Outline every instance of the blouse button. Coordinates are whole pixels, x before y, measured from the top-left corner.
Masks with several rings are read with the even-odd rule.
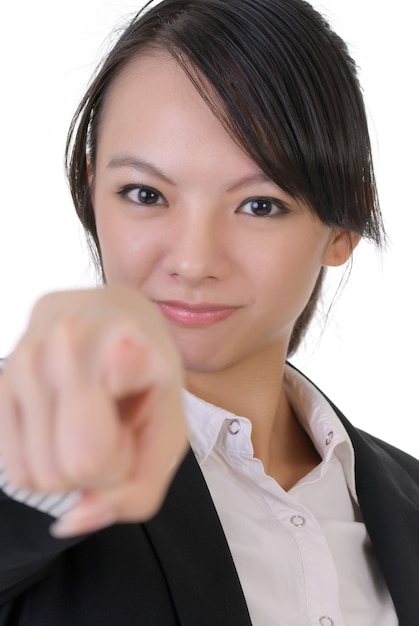
[[[328,446],[331,442],[334,436],[334,432],[332,431],[330,431],[327,435],[326,437],[325,444]]]
[[[298,527],[302,527],[305,523],[306,522],[305,518],[299,515],[293,515],[295,516],[291,517],[291,521],[294,525]]]
[[[334,626],[334,622],[330,617],[326,616],[322,616],[321,618],[320,616],[319,622],[321,626]]]
[[[229,422],[228,427],[230,434],[235,435],[240,431],[241,427],[240,422],[237,420],[233,420]]]

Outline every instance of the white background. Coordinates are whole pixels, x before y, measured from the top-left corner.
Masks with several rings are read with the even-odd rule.
[[[357,249],[351,277],[333,306],[327,325],[317,322],[304,349],[293,359],[340,407],[353,422],[419,457],[418,358],[419,353],[417,256],[419,223],[418,178],[419,113],[417,16],[413,0],[350,0],[315,0],[314,5],[325,14],[348,43],[359,67],[369,115],[381,202],[390,241],[389,250],[380,256],[369,243]],[[82,234],[73,211],[63,172],[64,141],[71,115],[103,49],[108,33],[141,5],[115,0],[104,1],[9,0],[2,5],[2,35],[0,41],[0,140],[0,355],[8,355],[24,327],[33,302],[41,294],[50,290],[94,284]],[[335,270],[332,275],[333,286],[341,277]],[[334,294],[332,286],[324,310]]]

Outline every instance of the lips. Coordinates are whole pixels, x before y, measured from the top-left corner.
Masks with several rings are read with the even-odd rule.
[[[206,303],[193,304],[175,301],[156,301],[157,304],[166,318],[172,322],[182,326],[191,327],[199,327],[212,325],[223,321],[232,315],[238,308],[225,305]]]

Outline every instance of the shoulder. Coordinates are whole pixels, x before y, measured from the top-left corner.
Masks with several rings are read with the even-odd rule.
[[[333,403],[331,403],[342,422],[350,437],[355,450],[356,457],[370,455],[373,459],[374,457],[389,468],[390,461],[393,468],[397,465],[411,476],[419,486],[419,460],[408,453],[385,441],[351,424],[351,423]]]
[[[325,393],[301,371],[291,364],[288,364],[297,371],[320,392],[332,408],[342,423],[350,438],[354,449],[357,474],[357,478],[367,473],[375,475],[380,475],[384,478],[392,478],[395,482],[399,480],[403,482],[409,477],[419,486],[419,460],[404,451],[381,439],[353,425],[350,421]]]

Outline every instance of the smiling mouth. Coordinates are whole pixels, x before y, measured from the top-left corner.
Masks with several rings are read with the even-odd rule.
[[[222,321],[230,317],[239,307],[234,307],[223,305],[217,305],[206,303],[192,304],[174,301],[157,301],[156,303],[159,307],[165,317],[170,321],[182,326],[191,327],[199,327],[212,325]]]

